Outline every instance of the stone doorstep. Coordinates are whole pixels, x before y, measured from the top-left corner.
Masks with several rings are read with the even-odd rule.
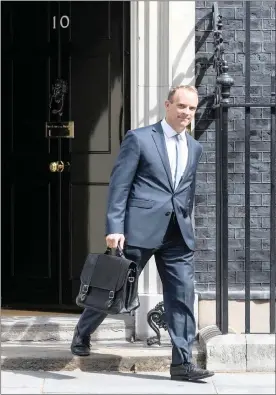
[[[50,315],[46,316],[1,316],[1,342],[12,341],[66,341],[71,342],[74,330],[79,318],[79,315],[71,315],[61,316]],[[135,329],[135,317],[128,315],[121,315],[114,317],[112,316],[105,319],[97,331],[91,336],[92,341],[103,340],[130,340],[133,338]]]
[[[139,341],[131,342],[134,338],[135,322],[133,316],[108,317],[92,337],[92,353],[90,357],[82,358],[72,356],[69,350],[73,332],[79,316],[63,317],[48,316],[40,317],[2,317],[1,333],[2,343],[2,369],[59,370],[63,369],[72,370],[76,368],[94,371],[104,370],[111,371],[158,371],[167,370],[170,363],[171,353],[171,347],[167,332],[161,330],[161,346],[148,346],[144,343]],[[216,326],[212,325],[199,330],[199,344],[195,343],[194,353],[194,361],[201,366],[206,364],[207,368],[216,372],[275,372],[275,335],[264,334],[256,335],[237,334],[229,327],[229,335],[222,335]]]
[[[81,357],[73,356],[70,351],[70,345],[75,327],[80,315],[58,316],[48,316],[1,316],[1,365],[3,370],[73,370],[78,368],[82,370],[93,371],[168,371],[171,361],[171,344],[167,332],[161,329],[161,345],[148,346],[145,341],[133,341],[135,330],[135,316],[124,315],[107,317],[96,332],[91,337],[91,355],[87,357]],[[193,352],[194,362],[203,367],[206,360],[199,344],[195,343]]]
[[[91,355],[87,357],[79,357],[71,355],[69,342],[17,342],[14,341],[2,343],[1,351],[1,370],[31,370],[56,371],[65,370],[69,371],[77,369],[94,372],[101,371],[144,372],[148,371],[157,372],[168,371],[171,361],[171,346],[168,344],[161,346],[148,346],[142,342],[100,342],[92,343]],[[193,362],[202,367],[205,365],[205,357],[198,343],[195,342],[193,352]]]

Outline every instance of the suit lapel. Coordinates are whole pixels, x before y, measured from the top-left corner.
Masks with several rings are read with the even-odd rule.
[[[157,148],[159,154],[163,164],[165,170],[171,187],[173,190],[173,184],[170,165],[167,151],[165,139],[163,131],[161,124],[161,122],[159,122],[153,126],[152,135],[153,138]]]

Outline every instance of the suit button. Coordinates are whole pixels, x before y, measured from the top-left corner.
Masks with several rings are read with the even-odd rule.
[[[168,216],[172,213],[170,212],[168,212],[164,215]]]

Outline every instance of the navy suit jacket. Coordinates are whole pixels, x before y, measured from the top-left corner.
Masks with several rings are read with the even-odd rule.
[[[106,221],[106,234],[117,233],[124,234],[128,245],[152,249],[161,245],[167,229],[172,211],[175,212],[183,237],[187,245],[191,250],[195,250],[195,241],[191,218],[193,207],[197,167],[203,150],[201,144],[186,132],[188,148],[188,159],[186,168],[177,188],[174,190],[164,133],[160,121],[158,123],[137,129],[128,131],[121,145],[119,154],[111,174],[108,197]]]

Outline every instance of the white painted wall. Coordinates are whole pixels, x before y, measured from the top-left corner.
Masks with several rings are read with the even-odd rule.
[[[194,85],[195,81],[195,1],[131,1],[131,129],[154,123],[161,119],[164,115],[164,104],[168,91],[171,86],[183,84]],[[162,286],[153,258],[148,263],[139,281],[139,291],[141,306],[137,312],[136,319],[136,337],[142,339],[153,334],[149,329],[146,320],[146,314],[157,303],[162,300]]]

